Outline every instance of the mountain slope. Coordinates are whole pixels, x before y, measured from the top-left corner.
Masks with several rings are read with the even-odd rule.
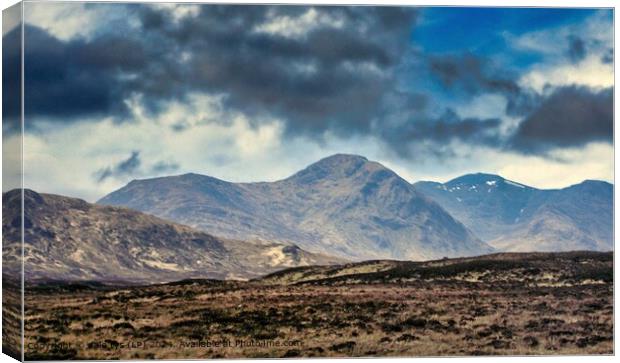
[[[613,249],[613,185],[599,181],[588,181],[562,189],[552,190],[541,190],[507,180],[497,175],[483,174],[470,174],[452,180],[444,184],[432,182],[420,182],[413,184],[417,189],[436,201],[480,237],[496,248],[507,251],[551,251],[594,250],[607,251]]]
[[[307,250],[358,260],[377,258],[400,258],[421,260],[449,256],[475,255],[491,252],[492,248],[482,242],[438,205],[416,191],[410,184],[382,165],[359,156],[338,154],[321,160],[286,179],[271,183],[230,183],[206,176],[192,174],[135,181],[101,199],[98,203],[132,208],[188,225],[215,235],[246,240],[273,240],[285,243],[294,243]]]
[[[294,246],[271,243],[258,244],[217,238],[189,227],[173,223],[129,209],[94,205],[81,200],[56,195],[40,194],[30,190],[24,190],[24,237],[25,269],[28,280],[39,279],[128,281],[137,282],[163,282],[195,277],[225,279],[242,279],[254,277],[286,267],[343,262],[334,258],[309,253]],[[3,194],[4,261],[11,267],[21,252],[19,248],[21,216],[19,215],[20,191],[14,190]]]

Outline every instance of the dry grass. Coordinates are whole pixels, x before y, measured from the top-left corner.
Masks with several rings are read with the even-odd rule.
[[[550,272],[541,271],[539,283],[512,270],[485,274],[490,276],[470,283],[460,272],[453,277],[415,278],[375,281],[367,276],[352,283],[346,280],[285,285],[266,285],[260,282],[224,282],[202,281],[154,286],[115,289],[66,287],[55,289],[29,289],[26,298],[26,359],[106,359],[169,358],[361,356],[513,355],[574,354],[613,354],[613,305],[612,282],[595,279],[595,283],[583,283],[594,276],[569,277],[566,283],[544,284],[561,279],[557,271],[565,262],[549,263]],[[237,341],[267,342],[271,347],[238,347]],[[189,346],[195,344],[228,340],[231,346]],[[603,265],[611,268],[611,259]],[[549,273],[557,278],[548,280]]]
[[[2,352],[16,359],[21,360],[21,295],[19,285],[13,282],[9,279],[3,278],[2,301],[2,310],[3,314],[2,321]]]

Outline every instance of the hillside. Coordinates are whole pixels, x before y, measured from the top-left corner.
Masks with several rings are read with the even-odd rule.
[[[328,266],[311,266],[286,269],[262,277],[255,281],[268,285],[284,285],[307,284],[331,285],[381,283],[402,283],[424,281],[466,281],[474,283],[528,283],[545,286],[557,284],[562,287],[567,284],[596,283],[609,283],[613,281],[613,253],[607,252],[573,251],[575,252],[545,253],[502,253],[473,257],[417,262],[411,261],[379,260]]]
[[[188,227],[125,208],[93,205],[81,200],[56,195],[40,194],[30,190],[24,190],[25,225],[24,246],[26,279],[30,282],[38,280],[93,280],[111,282],[134,282],[147,283],[171,281],[195,277],[222,279],[247,279],[288,267],[335,263],[343,260],[307,252],[294,245],[284,245],[270,242],[252,243],[215,237]],[[19,228],[21,224],[21,218],[19,214],[20,190],[14,190],[3,194],[4,261],[6,274],[17,273],[9,268],[19,268],[20,242]]]

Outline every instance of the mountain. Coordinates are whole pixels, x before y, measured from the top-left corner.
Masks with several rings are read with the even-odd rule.
[[[270,240],[285,243],[294,243],[307,250],[357,260],[387,258],[422,260],[436,258],[475,255],[491,252],[493,249],[475,237],[470,231],[438,205],[417,191],[412,185],[384,166],[360,156],[337,154],[318,161],[286,179],[274,182],[246,183],[231,183],[203,175],[191,174],[133,181],[97,202],[103,205],[124,206],[187,225],[214,235],[245,240]]]
[[[227,239],[218,238],[182,225],[173,223],[142,213],[124,208],[94,205],[81,200],[56,195],[40,194],[30,190],[24,190],[24,239],[25,269],[28,282],[39,279],[52,280],[95,280],[156,283],[191,278],[244,279],[255,277],[284,268],[295,266],[338,263],[343,260],[306,252],[297,246],[272,243],[250,243]],[[21,217],[20,213],[21,193],[19,189],[3,194],[3,226],[4,238],[3,261],[6,267],[19,269]]]
[[[414,184],[415,188],[436,201],[457,219],[461,221],[477,235],[498,249],[508,251],[554,251],[591,250],[608,251],[613,249],[613,185],[600,181],[586,181],[563,189],[541,190],[505,179],[497,175],[485,174],[469,174],[450,181],[444,184],[433,182],[419,182]]]
[[[496,175],[479,173],[461,176],[444,184],[433,182],[418,182],[414,184],[415,188],[436,201],[456,218],[466,225],[479,237],[487,241],[493,240],[507,233],[510,226],[519,221],[525,211],[526,205],[536,189],[510,181]]]

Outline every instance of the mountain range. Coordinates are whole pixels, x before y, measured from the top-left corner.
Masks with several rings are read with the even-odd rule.
[[[360,156],[337,154],[318,161],[288,178],[274,182],[246,183],[231,183],[207,176],[191,174],[133,181],[124,187],[106,196],[96,203],[103,205],[120,206],[141,211],[161,218],[190,226],[217,236],[245,240],[275,241],[281,243],[293,243],[308,251],[354,260],[378,259],[382,258],[424,260],[446,257],[481,255],[495,250],[481,240],[437,203],[418,191],[414,186],[383,165]]]
[[[198,174],[188,174],[133,181],[93,204],[73,198],[24,190],[24,242],[25,270],[28,281],[39,279],[117,281],[145,283],[163,282],[191,278],[250,279],[289,267],[341,264],[350,261],[390,259],[399,260],[429,260],[451,257],[477,256],[500,251],[532,251],[613,250],[613,185],[600,181],[587,181],[562,189],[542,190],[489,174],[468,174],[445,183],[429,182],[410,183],[379,163],[354,155],[337,154],[321,160],[285,179],[273,182],[233,183]],[[20,273],[21,190],[14,190],[3,194],[3,273]]]
[[[538,189],[491,174],[468,174],[444,183],[422,181],[411,184],[380,164],[355,155],[337,154],[318,161],[288,178],[274,182],[250,183],[231,183],[207,176],[191,174],[133,181],[124,187],[102,198],[98,203],[132,208],[227,238],[295,243],[304,249],[354,260],[389,258],[419,260],[476,255],[497,251],[555,251],[588,250],[608,251],[613,249],[613,186],[607,182],[589,180],[566,188],[549,190]]]
[[[588,250],[608,251],[613,250],[613,186],[607,182],[590,180],[562,189],[543,190],[505,179],[497,175],[479,173],[466,175],[444,183],[430,182],[419,182],[414,184],[415,188],[435,200],[452,215],[471,229],[475,234],[495,248],[504,251],[555,251]]]
[[[341,259],[307,252],[294,245],[285,245],[271,242],[253,243],[221,238],[129,209],[90,204],[82,200],[49,194],[41,194],[25,189],[24,194],[24,267],[27,281],[48,280],[91,280],[113,282],[156,283],[190,278],[241,279],[253,278],[288,267],[342,263]],[[18,276],[21,268],[20,228],[21,224],[21,190],[14,190],[3,194],[3,273]]]

